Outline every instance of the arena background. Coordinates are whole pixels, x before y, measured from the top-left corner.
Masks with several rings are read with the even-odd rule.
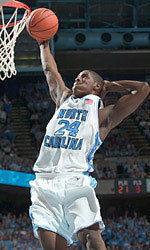
[[[40,249],[38,242],[33,238],[28,211],[30,204],[29,180],[34,178],[32,167],[39,151],[39,147],[44,134],[46,124],[53,114],[55,109],[55,105],[49,96],[45,78],[41,67],[38,43],[24,30],[17,39],[15,50],[15,61],[18,75],[0,82],[0,115],[1,119],[0,138],[0,208],[1,212],[0,225],[0,239],[1,249]],[[23,0],[32,10],[41,7],[51,8],[59,18],[59,30],[51,42],[52,51],[57,63],[59,70],[63,77],[67,86],[71,88],[75,77],[82,69],[91,69],[97,72],[106,80],[121,80],[125,79],[146,81],[150,81],[150,0],[69,0],[65,1],[35,0]],[[150,226],[150,97],[148,96],[144,103],[129,117],[110,133],[103,146],[97,152],[95,158],[95,166],[96,170],[94,174],[98,182],[96,192],[101,204],[102,215],[107,226],[103,236],[108,249],[130,249],[134,246],[138,249],[150,249]],[[109,94],[104,100],[106,104],[113,103],[121,96],[117,94]],[[134,222],[135,234],[131,235],[131,221]],[[113,233],[122,229],[119,236]],[[1,116],[2,111],[6,113],[6,118]],[[8,7],[8,18],[12,12]],[[116,222],[115,227],[112,222],[112,218]]]

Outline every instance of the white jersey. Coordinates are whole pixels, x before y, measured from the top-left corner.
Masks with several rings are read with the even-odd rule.
[[[48,173],[58,173],[62,174],[70,172],[76,172],[86,173],[94,171],[93,161],[94,153],[102,143],[99,136],[99,129],[98,114],[99,102],[102,106],[102,101],[98,96],[90,94],[85,96],[81,98],[76,98],[73,96],[71,96],[66,100],[64,102],[55,113],[46,128],[46,133],[42,143],[38,159],[36,161],[33,169],[35,172]]]

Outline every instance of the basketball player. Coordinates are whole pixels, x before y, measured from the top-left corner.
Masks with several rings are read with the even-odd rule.
[[[150,92],[150,88],[147,82],[143,82],[126,80],[114,82],[105,81],[96,73],[90,70],[85,70],[79,73],[75,80],[72,90],[66,87],[62,78],[58,71],[56,63],[50,52],[49,41],[46,41],[40,44],[40,48],[42,65],[47,81],[51,97],[56,104],[56,112],[48,124],[46,129],[46,133],[42,143],[39,156],[34,166],[34,170],[36,174],[36,179],[31,182],[31,195],[32,205],[30,208],[30,214],[32,221],[35,235],[39,238],[43,249],[48,250],[63,250],[67,249],[67,245],[72,243],[76,235],[84,248],[88,250],[102,250],[106,249],[105,245],[100,234],[105,228],[101,217],[99,203],[96,197],[94,189],[96,185],[96,180],[89,175],[94,170],[93,161],[94,153],[102,143],[110,131],[119,124],[126,117],[136,110]],[[109,92],[127,92],[113,105],[103,107],[102,98]]]

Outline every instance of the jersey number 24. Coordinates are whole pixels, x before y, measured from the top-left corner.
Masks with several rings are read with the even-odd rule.
[[[70,131],[69,134],[69,136],[71,136],[75,137],[77,134],[79,130],[80,129],[78,129],[81,123],[82,122],[76,121],[72,123],[68,123],[70,122],[66,120],[60,120],[58,123],[59,125],[64,124],[64,126],[63,126],[54,133],[56,135],[64,135],[65,131],[65,130]]]

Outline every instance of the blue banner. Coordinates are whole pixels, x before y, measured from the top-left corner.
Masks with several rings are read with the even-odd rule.
[[[35,175],[34,174],[21,172],[5,170],[0,169],[0,184],[12,185],[15,186],[26,187],[30,187],[29,182],[30,181],[35,179]]]

